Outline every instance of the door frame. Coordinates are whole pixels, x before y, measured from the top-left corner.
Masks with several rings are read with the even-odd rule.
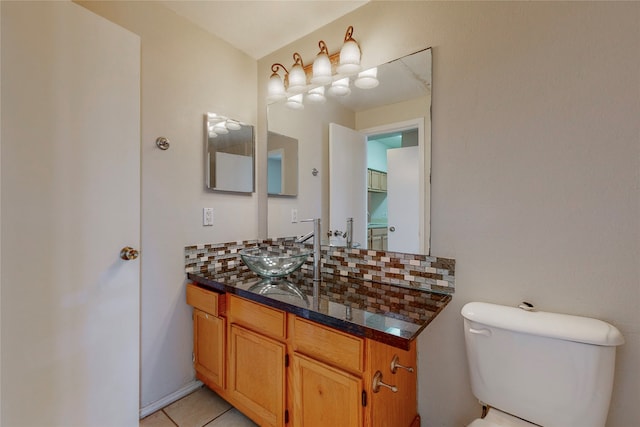
[[[431,170],[430,172],[431,142],[425,138],[425,120],[423,116],[418,118],[357,130],[369,137],[377,135],[414,129],[418,129],[419,165],[419,202],[420,210],[419,215],[420,253],[428,255],[430,252],[430,228],[426,225],[430,224],[430,196],[431,192],[430,183]],[[427,166],[429,169],[427,174]]]

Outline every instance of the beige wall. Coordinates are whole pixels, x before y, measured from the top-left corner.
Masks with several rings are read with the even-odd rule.
[[[256,94],[257,88],[256,61],[228,44],[202,30],[155,2],[110,2],[82,1],[81,5],[141,36],[142,77],[141,112],[142,136],[141,147],[142,165],[141,338],[141,406],[144,407],[177,391],[194,379],[191,359],[192,337],[191,309],[185,304],[184,246],[196,243],[230,241],[257,238],[257,197],[208,192],[204,188],[204,150],[203,115],[207,112],[220,113],[251,124],[256,124]],[[205,206],[214,208],[214,227],[202,227],[202,210]],[[154,141],[160,136],[170,138],[171,146],[168,151],[160,151]]]
[[[405,121],[418,118],[425,118],[425,130],[430,129],[428,124],[430,117],[428,108],[431,102],[430,97],[426,96],[399,103],[384,106],[356,113],[356,119],[355,130],[362,130],[392,123]]]
[[[329,141],[328,124],[333,122],[353,128],[355,124],[355,116],[353,112],[328,98],[327,104],[315,105],[306,105],[304,110],[292,110],[285,107],[282,103],[269,106],[270,130],[288,136],[298,139],[299,149],[299,192],[296,198],[269,197],[268,204],[269,216],[268,237],[281,237],[307,234],[313,227],[308,223],[291,224],[291,209],[297,209],[299,220],[321,217],[322,230],[328,230],[329,219],[328,188],[328,173],[329,169],[328,150]],[[320,172],[315,176],[311,174],[314,168]],[[259,131],[260,136],[266,136],[266,132]],[[266,174],[262,178],[258,177],[259,181],[266,180]]]
[[[338,49],[346,27],[352,24],[362,48],[364,65],[376,65],[432,45],[433,49],[432,216],[432,254],[456,258],[456,294],[451,304],[419,338],[419,407],[424,426],[461,426],[481,413],[471,393],[466,365],[460,310],[465,302],[477,300],[513,305],[525,299],[546,310],[596,317],[613,323],[624,333],[627,343],[619,349],[613,398],[607,426],[626,427],[640,424],[640,368],[640,183],[640,3],[528,2],[393,2],[373,2],[258,62],[260,139],[266,138],[264,98],[271,62],[288,63],[291,53],[297,50],[307,62],[317,54],[317,40],[324,39],[332,53]],[[266,233],[266,198],[260,198],[260,233]]]

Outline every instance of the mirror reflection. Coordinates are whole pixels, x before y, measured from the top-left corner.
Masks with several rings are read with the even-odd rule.
[[[244,193],[254,193],[254,169],[255,155],[253,126],[245,124],[237,120],[231,119],[216,113],[206,113],[204,127],[205,135],[205,181],[207,188],[211,190]]]
[[[269,196],[296,196],[298,193],[298,141],[294,138],[269,131],[267,141],[267,187]]]
[[[303,110],[291,110],[280,104],[269,104],[268,109],[268,130],[287,135],[299,141],[299,190],[297,199],[285,200],[270,198],[268,204],[268,237],[292,236],[307,233],[308,224],[292,223],[293,211],[301,218],[322,217],[323,235],[328,237],[332,244],[340,244],[346,225],[347,218],[353,218],[353,241],[366,248],[429,254],[431,117],[431,49],[426,49],[377,67],[379,86],[365,91],[352,85],[350,96],[340,98],[328,96],[324,104],[305,103]],[[320,172],[315,176],[310,172],[315,168]]]

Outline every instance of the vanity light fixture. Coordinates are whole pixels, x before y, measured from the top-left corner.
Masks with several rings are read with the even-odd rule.
[[[353,34],[353,27],[349,26],[345,35],[345,39],[339,55],[340,61],[336,71],[341,74],[346,75],[353,74],[359,72],[361,68],[360,63],[361,52],[358,44],[352,36]]]
[[[307,80],[301,56],[297,52],[293,54],[294,61],[295,61],[289,73],[288,80],[289,85],[288,90],[292,93],[300,93],[304,92],[307,86]]]
[[[288,98],[285,104],[288,108],[295,109],[303,109],[304,107],[302,100],[303,102],[303,94],[299,93]]]
[[[358,75],[358,76],[354,82],[355,86],[362,89],[368,89],[377,87],[379,83],[377,79],[377,67],[375,67],[361,72]]]
[[[306,97],[306,98],[309,102],[316,103],[323,103],[326,101],[325,92],[325,88],[324,86],[320,86],[309,90],[309,91]]]
[[[347,77],[334,81],[329,88],[328,91],[331,95],[338,96],[345,96],[350,94],[351,90],[349,87],[349,79],[350,78]]]
[[[237,121],[232,119],[228,119],[226,122],[226,128],[230,130],[240,130],[241,128],[241,124]]]
[[[351,92],[349,76],[357,76],[353,83],[360,89],[375,88],[378,84],[376,67],[362,72],[360,63],[361,53],[359,45],[353,37],[353,27],[349,26],[345,34],[343,46],[339,52],[330,55],[326,43],[321,39],[318,44],[320,50],[312,64],[305,66],[299,53],[293,53],[294,63],[289,71],[284,65],[275,62],[271,67],[272,73],[269,79],[267,91],[267,102],[272,103],[286,100],[285,106],[296,109],[304,108],[303,99],[310,102],[317,103],[325,102],[325,86],[327,86],[326,92],[332,96],[348,96]],[[284,76],[280,77],[280,71],[284,71]]]
[[[312,84],[325,85],[331,83],[332,77],[331,62],[329,58],[328,49],[324,41],[320,40],[319,43],[320,51],[317,55],[312,67],[312,74],[311,82]]]

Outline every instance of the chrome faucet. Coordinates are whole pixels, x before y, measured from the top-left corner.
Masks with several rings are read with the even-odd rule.
[[[312,237],[314,238],[313,243],[313,288],[314,308],[317,309],[319,302],[319,287],[321,280],[321,245],[320,218],[313,219],[303,220],[300,222],[313,222],[314,227],[312,231],[295,240],[296,243],[303,243]]]
[[[351,217],[347,218],[347,230],[345,233],[346,240],[346,244],[347,248],[351,248],[353,245],[353,219],[354,218]]]

